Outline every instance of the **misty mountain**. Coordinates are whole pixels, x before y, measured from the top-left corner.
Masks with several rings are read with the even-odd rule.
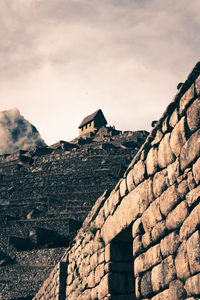
[[[11,153],[15,152],[19,150],[29,150],[33,149],[37,146],[46,146],[45,142],[44,142],[35,126],[34,126],[21,115],[18,109],[14,108],[9,110],[3,111],[0,112],[0,154],[4,154]]]

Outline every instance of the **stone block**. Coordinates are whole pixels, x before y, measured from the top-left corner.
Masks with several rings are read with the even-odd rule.
[[[186,140],[185,123],[185,117],[183,117],[177,124],[173,130],[171,134],[170,143],[171,148],[174,154],[178,157],[184,144],[186,143],[187,139]]]
[[[147,272],[142,276],[140,284],[141,289],[141,293],[143,297],[146,297],[152,293],[151,277],[151,272],[149,272],[151,271]]]
[[[141,161],[139,161],[134,165],[133,169],[133,173],[134,181],[135,185],[137,185],[143,181],[145,176],[146,168],[146,167],[143,161],[139,160]]]
[[[148,175],[152,175],[157,172],[158,166],[158,156],[157,149],[153,147],[154,148],[151,148],[147,155],[146,164],[147,169],[147,173]]]
[[[200,126],[200,99],[196,99],[187,110],[187,120],[188,126],[191,132],[193,132],[197,130]]]
[[[139,218],[133,223],[132,230],[132,235],[133,239],[138,235],[140,235],[144,233],[143,225],[142,223],[142,219],[141,217]]]
[[[160,199],[155,199],[145,211],[142,216],[142,221],[144,230],[146,231],[150,231],[156,224],[157,223],[162,220],[162,216],[160,210]]]
[[[200,152],[200,129],[194,133],[193,134],[188,140],[183,147],[180,154],[180,162],[181,170],[185,170],[188,167],[198,158],[199,158]]]
[[[178,184],[177,190],[179,199],[180,198],[181,199],[185,198],[186,194],[190,191],[189,190],[188,184],[186,179],[182,181]]]
[[[165,257],[171,255],[173,255],[177,250],[180,244],[179,238],[179,234],[177,232],[173,232],[171,233],[162,239],[160,243],[162,256]]]
[[[179,118],[177,109],[175,109],[170,117],[169,122],[169,124],[173,129],[175,126],[178,122]]]
[[[154,292],[157,292],[167,287],[170,282],[175,279],[176,275],[176,272],[174,264],[173,258],[174,257],[170,256],[165,259],[158,265],[153,268],[151,274],[152,288]]]
[[[166,233],[167,230],[166,225],[166,221],[164,220],[162,221],[157,223],[152,230],[151,235],[152,241],[155,242],[159,241]]]
[[[140,255],[135,259],[134,266],[134,273],[136,277],[138,276],[145,271],[146,271],[152,267],[153,266],[157,264],[162,260],[160,248],[160,246],[159,244],[152,247],[145,252]]]
[[[195,273],[200,272],[200,232],[198,231],[196,231],[187,241],[187,253],[189,260],[190,271],[192,275]]]
[[[133,176],[134,171],[135,170],[131,169],[128,174],[127,177],[127,187],[129,192],[131,192],[135,187]]]
[[[93,271],[91,271],[88,277],[87,282],[88,282],[88,286],[89,288],[93,288],[95,285],[95,272]]]
[[[169,116],[168,116],[163,120],[162,125],[162,132],[165,133],[169,131],[170,130],[169,121]]]
[[[91,289],[91,299],[98,299],[98,288],[94,287],[96,288]]]
[[[142,253],[143,249],[142,237],[143,236],[139,235],[138,236],[137,235],[133,241],[133,257],[135,257],[141,253]]]
[[[155,296],[150,299],[152,300],[172,300],[170,297],[170,292],[168,288],[167,290],[165,290]]]
[[[194,179],[197,185],[198,183],[199,185],[200,179],[200,158],[196,159],[198,160],[193,164],[192,172],[193,170]]]
[[[170,186],[171,185],[173,185],[179,176],[180,175],[179,166],[179,159],[176,159],[176,161],[168,166],[167,168],[167,172]]]
[[[156,198],[160,196],[162,193],[168,186],[167,170],[166,169],[156,173],[153,178],[153,192]]]
[[[182,115],[187,106],[188,106],[194,97],[194,84],[191,85],[191,86],[182,97],[180,100],[179,107],[179,114]]]
[[[198,186],[198,187],[190,191],[186,196],[187,203],[189,207],[198,202],[196,201],[199,201],[200,197],[200,186]]]
[[[105,266],[103,262],[102,264],[100,264],[96,267],[95,272],[95,285],[96,285],[100,283],[101,279],[104,275],[104,268]]]
[[[106,274],[101,280],[99,285],[97,287],[97,291],[99,299],[102,299],[103,298],[108,294],[109,290],[108,281],[109,283],[108,277],[109,279],[109,274]]]
[[[187,292],[187,295],[190,296],[196,295],[200,295],[200,273],[187,279],[185,283],[185,288]]]
[[[152,243],[151,232],[149,232],[151,231],[147,232],[143,235],[142,236],[142,242],[144,249],[149,247]]]
[[[128,191],[126,179],[125,177],[120,184],[120,188],[119,186],[120,192],[120,196],[123,197],[127,194]]]
[[[187,245],[185,240],[179,247],[177,253],[175,260],[175,264],[176,268],[177,276],[178,279],[185,279],[189,277],[190,275],[189,266],[189,262],[187,252]]]
[[[160,196],[160,209],[162,214],[166,216],[169,214],[169,213],[178,202],[178,196],[177,189],[175,185],[171,186]]]
[[[175,158],[175,157],[172,151],[170,144],[170,133],[167,133],[161,141],[159,146],[158,149],[158,163],[160,168],[164,168],[168,166],[169,165],[174,162]]]
[[[200,94],[200,76],[198,76],[196,80],[194,85],[195,87],[195,91],[197,96],[199,96]]]
[[[196,186],[196,185],[193,175],[192,171],[191,171],[187,173],[187,181],[189,189],[189,190],[193,190]]]
[[[141,281],[141,278],[140,277],[136,277],[135,280],[135,295],[137,299],[141,297],[141,283],[140,285]]]
[[[166,226],[168,230],[171,230],[179,228],[186,218],[187,218],[188,214],[188,209],[187,202],[185,201],[183,201],[175,207],[168,215],[166,219]]]
[[[170,281],[169,287],[170,299],[176,300],[180,300],[185,299],[186,295],[186,292],[184,288],[183,283],[179,280],[175,280],[171,282]]]
[[[92,256],[91,255],[90,262],[91,270],[95,269],[98,263],[98,256],[96,251]]]
[[[189,237],[196,229],[199,226],[200,222],[200,202],[192,211],[190,214],[187,218],[182,225],[180,229],[180,239],[183,240]]]
[[[151,143],[152,146],[156,145],[160,142],[163,137],[163,133],[158,129],[157,131],[154,139]]]

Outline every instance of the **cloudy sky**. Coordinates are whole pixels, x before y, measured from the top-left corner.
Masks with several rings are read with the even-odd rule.
[[[81,0],[0,0],[0,110],[5,110],[17,107],[23,116],[36,126],[46,143],[51,144],[61,139],[69,141],[78,135],[78,127],[84,117],[100,108],[104,113],[109,125],[115,125],[117,129],[128,130],[150,129],[151,121],[159,118],[167,105],[176,93],[176,86],[180,81],[184,81],[195,64],[200,58],[200,0],[194,0]]]

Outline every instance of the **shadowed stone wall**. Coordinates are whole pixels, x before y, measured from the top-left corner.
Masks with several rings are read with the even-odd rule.
[[[63,257],[62,262],[66,268],[65,278],[62,278],[63,286],[60,281],[55,281],[54,277],[49,277],[34,299],[97,299],[132,300],[136,299],[169,300],[183,299],[194,300],[200,298],[200,202],[200,157],[200,63],[198,63],[146,140],[144,144],[115,188],[110,194],[105,192],[97,201],[72,244]],[[55,290],[61,291],[53,296]]]

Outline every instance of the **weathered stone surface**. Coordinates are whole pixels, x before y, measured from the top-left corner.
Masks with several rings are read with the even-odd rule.
[[[158,265],[153,268],[151,274],[152,288],[154,292],[157,292],[165,288],[171,281],[175,279],[176,275],[176,272],[174,264],[173,258],[174,257],[170,256],[165,259]]]
[[[172,128],[175,127],[175,126],[178,122],[178,117],[179,119],[178,114],[178,113],[177,109],[175,109],[172,114],[169,120],[169,124]]]
[[[187,252],[189,260],[189,264],[191,273],[192,274],[199,272],[200,272],[200,232],[198,231],[196,231],[187,241]]]
[[[200,295],[200,273],[187,279],[185,283],[185,288],[187,292],[188,296],[196,295]]]
[[[187,139],[186,141],[185,124],[185,117],[183,117],[177,124],[173,130],[171,134],[170,143],[171,148],[173,152],[176,156],[180,156],[179,155],[183,146],[186,143]]]
[[[141,286],[140,288],[141,284],[140,285],[141,281],[141,278],[140,277],[136,277],[135,280],[135,295],[137,299],[140,298],[141,294]]]
[[[187,203],[189,207],[193,205],[195,203],[200,199],[200,186],[198,186],[198,187],[190,191],[186,196]]]
[[[175,260],[175,264],[176,268],[177,276],[179,279],[185,279],[189,277],[190,275],[189,266],[189,262],[187,252],[187,245],[185,240],[180,246],[178,249],[178,251]]]
[[[167,167],[167,172],[170,185],[173,185],[179,176],[180,172],[179,171],[179,159],[176,160],[176,161]]]
[[[186,194],[189,192],[189,188],[188,185],[187,180],[185,180],[181,181],[178,185],[177,190],[179,199],[180,198],[181,199],[185,198]]]
[[[135,259],[134,268],[134,273],[136,277],[141,273],[148,270],[148,269],[157,264],[162,260],[160,248],[160,246],[159,244],[152,247],[144,253],[143,253],[140,255]]]
[[[195,162],[197,163],[193,164],[193,168],[192,169],[194,177],[194,181],[195,179],[196,184],[199,184],[200,180],[200,158]]]
[[[191,171],[187,173],[187,181],[189,189],[189,190],[193,190],[196,186],[196,184],[193,176],[192,171]]]
[[[157,171],[158,167],[158,156],[157,149],[155,148],[151,148],[147,155],[146,164],[147,169],[147,173],[148,175],[152,175]]]
[[[188,209],[187,202],[185,201],[183,201],[173,209],[168,215],[166,219],[166,226],[168,230],[172,230],[177,228],[180,227],[184,220],[187,218],[188,214]]]
[[[142,242],[144,249],[149,247],[152,243],[151,232],[146,232],[142,237]]]
[[[134,170],[133,173],[134,181],[135,185],[137,185],[143,181],[144,179],[145,174],[146,170],[146,168],[144,162],[140,160],[141,161],[139,161],[134,165],[133,170]]]
[[[194,84],[191,85],[191,86],[182,97],[180,101],[179,110],[179,114],[180,112],[181,116],[184,111],[186,107],[191,101],[194,97]]]
[[[99,284],[99,283],[101,279],[104,275],[104,273],[105,265],[102,263],[103,264],[99,264],[95,269],[95,283],[96,285]]]
[[[142,221],[144,230],[147,231],[151,230],[156,224],[157,223],[162,220],[162,216],[160,212],[160,199],[157,199],[153,201],[143,214],[142,217]]]
[[[166,216],[169,214],[169,213],[177,203],[178,202],[178,198],[177,189],[175,185],[174,185],[170,187],[160,196],[160,209],[162,214]]]
[[[170,297],[170,292],[168,288],[167,290],[165,290],[162,292],[151,298],[151,300],[172,300]]]
[[[194,133],[185,144],[182,149],[181,151],[180,158],[180,162],[181,170],[185,170],[188,166],[190,166],[192,162],[193,162],[199,157],[200,153],[200,129]]]
[[[165,189],[166,189],[168,185],[167,171],[166,169],[156,173],[153,178],[153,192],[156,198],[160,196]]]
[[[133,257],[135,257],[141,253],[142,253],[143,250],[142,237],[143,236],[139,235],[138,236],[137,235],[133,241]]]
[[[198,99],[194,101],[188,109],[187,112],[187,120],[188,126],[191,132],[193,132],[199,128],[200,126],[200,99]]]
[[[166,133],[164,137],[160,143],[158,150],[158,163],[160,167],[160,168],[164,168],[168,166],[170,164],[175,160],[175,158],[170,145],[170,133]]]
[[[200,94],[200,76],[198,76],[196,80],[194,86],[195,84],[195,88],[196,94],[198,97]]]
[[[132,237],[135,238],[136,236],[141,234],[144,233],[143,225],[142,223],[142,219],[141,217],[139,218],[133,223],[132,230]]]
[[[108,208],[110,212],[110,214],[112,214],[116,207],[119,203],[121,198],[120,197],[120,193],[118,189],[117,191],[113,191],[110,195],[108,199]]]
[[[189,237],[196,229],[200,223],[200,202],[192,211],[188,217],[187,218],[182,225],[180,229],[180,239],[183,240]]]
[[[179,234],[176,232],[172,232],[164,238],[162,239],[160,243],[162,256],[165,257],[171,255],[173,255],[177,250],[180,243],[179,238]]]
[[[128,190],[127,185],[126,178],[124,178],[121,183],[120,186],[120,193],[121,197],[123,197],[127,194]]]
[[[152,241],[155,242],[161,239],[165,234],[167,230],[166,227],[166,221],[164,220],[162,221],[157,223],[152,230],[151,235]]]
[[[186,295],[186,292],[184,288],[183,283],[179,280],[175,280],[171,282],[170,281],[169,287],[170,299],[176,300],[180,300],[185,299]]]
[[[146,272],[141,279],[141,284],[140,282],[141,289],[141,293],[143,297],[145,297],[152,293],[151,277],[151,272],[149,271],[150,272]]]
[[[127,187],[129,192],[131,192],[135,187],[133,175],[134,171],[135,170],[131,169],[128,174],[127,177]]]
[[[157,131],[154,139],[151,143],[152,146],[157,145],[161,140],[163,136],[163,133],[158,129]]]

